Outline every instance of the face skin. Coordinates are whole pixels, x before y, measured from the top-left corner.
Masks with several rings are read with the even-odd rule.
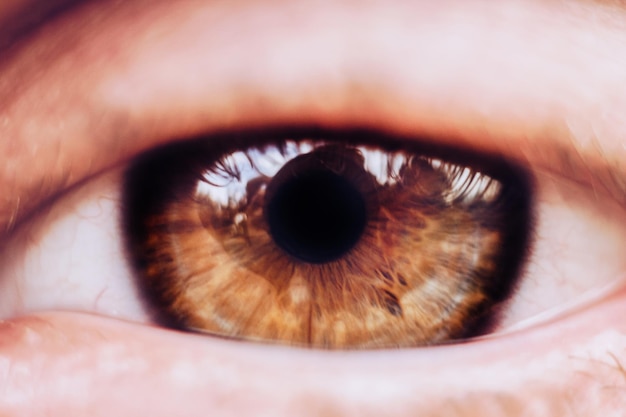
[[[623,208],[626,192],[623,166],[626,161],[626,10],[616,2],[568,1],[396,2],[288,2],[284,1],[216,2],[156,0],[96,1],[53,14],[48,20],[28,19],[34,1],[11,0],[0,7],[0,27],[13,46],[0,48],[0,155],[4,156],[0,172],[0,229],[5,251],[22,230],[33,230],[42,212],[62,212],[78,197],[92,195],[101,178],[111,178],[135,156],[156,145],[214,131],[257,126],[313,124],[329,128],[363,126],[504,156],[552,177],[564,178],[580,187],[576,199]],[[330,352],[261,345],[181,333],[95,314],[55,311],[38,312],[0,321],[0,415],[153,415],[270,415],[274,416],[363,415],[412,416],[620,415],[626,407],[626,323],[626,291],[619,268],[611,291],[563,314],[515,332],[450,346],[392,351]]]

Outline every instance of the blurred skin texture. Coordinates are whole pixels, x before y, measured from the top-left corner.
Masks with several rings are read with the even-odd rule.
[[[617,1],[463,1],[333,2],[145,0],[70,2],[9,0],[0,5],[0,220],[4,252],[16,231],[46,229],[46,221],[76,208],[80,199],[96,196],[120,178],[113,175],[135,156],[157,145],[212,131],[272,125],[362,126],[502,155],[580,184],[589,200],[601,202],[603,197],[623,207],[626,195],[626,5]],[[626,411],[626,292],[619,272],[613,290],[561,315],[523,329],[462,344],[430,348],[352,352],[306,350],[230,341],[171,331],[99,313],[98,298],[89,301],[95,314],[48,310],[0,322],[0,416],[186,415],[325,416],[356,415],[415,416],[618,416]],[[102,204],[98,215],[120,209],[114,204]],[[113,225],[106,236],[119,240]],[[66,264],[60,274],[67,274],[76,265]],[[42,247],[38,239],[25,240],[29,245]],[[89,243],[97,245],[101,236],[95,234]],[[105,262],[95,270],[117,265]]]

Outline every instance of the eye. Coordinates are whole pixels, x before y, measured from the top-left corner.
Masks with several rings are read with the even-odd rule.
[[[243,339],[327,348],[373,348],[435,344],[479,335],[494,325],[499,305],[508,298],[527,253],[530,230],[530,185],[520,169],[471,153],[439,149],[368,131],[275,130],[268,132],[233,133],[176,144],[149,153],[134,163],[127,175],[124,207],[129,256],[137,268],[137,284],[163,322],[179,328]]]
[[[428,161],[439,160],[451,167],[462,167],[476,173],[481,172],[500,184],[522,192],[522,201],[529,198],[526,192],[532,193],[536,217],[532,249],[521,270],[516,275],[516,262],[523,261],[524,233],[517,235],[519,250],[508,253],[510,269],[498,283],[503,284],[485,312],[474,317],[487,320],[472,323],[472,318],[462,323],[463,331],[446,337],[455,339],[493,332],[497,333],[540,320],[543,314],[570,308],[591,294],[621,282],[614,280],[625,266],[620,256],[625,244],[621,227],[624,217],[623,207],[599,192],[590,198],[588,188],[528,165],[508,163],[503,159],[419,140],[376,133],[353,138],[346,143],[384,152],[386,156],[404,154]],[[155,301],[125,260],[133,257],[123,248],[123,236],[128,230],[120,229],[122,211],[133,210],[132,204],[123,204],[122,185],[125,181],[119,169],[86,183],[43,212],[6,243],[2,256],[1,307],[4,318],[37,311],[55,309],[91,312],[141,322],[161,321],[176,327],[184,327],[179,318],[168,316],[166,306]],[[173,144],[164,152],[147,153],[132,164],[135,172],[143,172],[143,180],[136,183],[184,194],[185,187],[172,176],[164,183],[150,180],[151,175],[168,172],[174,165],[198,168],[184,172],[183,179],[191,172],[201,184],[208,184],[206,175],[220,158],[227,160],[232,153],[264,149],[270,153],[286,139],[286,133],[261,135],[250,132],[236,140],[230,135],[214,135],[195,142]],[[343,347],[410,346],[440,342],[444,340],[387,340],[383,343],[363,339]],[[322,138],[332,144],[345,144],[348,135],[345,131],[327,130],[313,135],[318,140]],[[166,155],[165,159],[155,159],[170,164],[144,172],[145,161],[153,160],[156,155]],[[307,143],[306,134],[288,131],[297,143]],[[237,337],[268,340],[267,335],[237,334]],[[534,177],[533,186],[528,185],[529,172]],[[212,330],[223,336],[236,335]],[[527,226],[526,220],[514,224]],[[147,213],[139,209],[135,215]],[[194,252],[203,249],[194,245]],[[288,343],[302,344],[289,339]]]
[[[0,152],[7,159],[0,170],[0,225],[20,224],[12,236],[3,235],[0,256],[0,315],[13,318],[3,323],[0,366],[4,380],[0,414],[135,414],[138,406],[151,415],[251,414],[270,408],[273,415],[350,415],[367,409],[371,414],[412,415],[612,414],[606,408],[623,409],[624,295],[624,244],[623,112],[625,108],[623,8],[613,2],[398,2],[391,7],[385,2],[207,2],[130,0],[89,2],[83,9],[31,34],[4,56],[0,65]],[[406,140],[401,147],[424,157],[478,170],[481,165],[449,156],[465,150],[518,166],[532,178],[534,225],[531,249],[508,298],[496,307],[498,319],[491,331],[501,336],[433,348],[355,352],[332,352],[230,341],[151,327],[150,305],[133,284],[136,276],[125,261],[122,228],[124,170],[134,157],[162,143],[223,131],[282,125],[303,126],[312,124],[331,131],[360,125]],[[432,154],[421,148],[422,140],[438,143],[451,153]],[[14,317],[53,309],[94,314],[41,313],[24,319]],[[603,288],[611,295],[580,304]],[[149,325],[128,324],[101,316],[115,317]],[[508,331],[540,322],[525,332]],[[250,141],[238,151],[261,145]],[[46,202],[58,190],[64,194]]]

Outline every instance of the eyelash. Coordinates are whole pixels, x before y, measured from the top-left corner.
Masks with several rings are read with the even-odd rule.
[[[167,146],[148,153],[136,161],[126,175],[126,193],[123,210],[126,216],[123,229],[127,231],[128,248],[140,278],[146,274],[146,258],[136,257],[142,251],[137,248],[146,232],[140,224],[147,213],[155,213],[163,210],[171,201],[184,200],[189,192],[190,179],[203,181],[201,173],[219,157],[241,149],[261,149],[272,144],[280,148],[281,138],[322,138],[330,143],[355,144],[380,147],[387,152],[407,152],[439,159],[451,163],[461,163],[467,169],[477,169],[508,185],[517,193],[512,199],[517,221],[506,225],[507,246],[497,260],[498,270],[497,276],[510,277],[499,284],[491,287],[490,294],[497,304],[507,299],[514,290],[514,284],[522,266],[529,255],[533,225],[532,216],[532,181],[528,173],[511,163],[484,155],[434,145],[430,142],[406,138],[393,137],[374,130],[354,129],[333,131],[307,127],[291,127],[251,131],[229,132]],[[497,306],[489,314],[477,313],[480,318],[470,330],[466,329],[460,337],[488,333],[497,321]],[[149,284],[147,294],[149,299],[148,304],[163,306],[164,295],[171,291],[171,283],[165,286]],[[161,311],[154,311],[158,321],[170,327],[189,328]],[[183,222],[177,225],[173,224],[163,225],[170,232],[175,232],[177,228],[189,229],[190,225]],[[191,174],[180,174],[188,170],[192,166]],[[146,193],[146,187],[157,187]],[[180,184],[188,184],[185,188]]]

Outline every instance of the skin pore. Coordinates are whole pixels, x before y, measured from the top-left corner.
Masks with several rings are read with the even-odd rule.
[[[104,172],[124,166],[130,159],[153,146],[208,132],[255,126],[313,124],[328,128],[352,126],[372,127],[411,137],[435,138],[440,143],[504,156],[576,182],[587,188],[589,199],[601,194],[619,203],[625,202],[626,120],[626,10],[620,2],[569,1],[395,2],[293,2],[281,1],[221,2],[146,0],[104,1],[80,4],[38,25],[26,25],[14,46],[0,51],[0,153],[4,159],[0,171],[0,227],[3,241],[48,205],[62,206],[64,192]],[[286,415],[448,415],[452,416],[527,415],[620,415],[626,407],[626,357],[625,290],[619,288],[563,317],[519,331],[457,345],[394,351],[332,352],[250,344],[176,332],[101,316],[69,312],[43,312],[0,322],[0,415]],[[30,13],[26,4],[14,1],[0,7],[0,21]]]

